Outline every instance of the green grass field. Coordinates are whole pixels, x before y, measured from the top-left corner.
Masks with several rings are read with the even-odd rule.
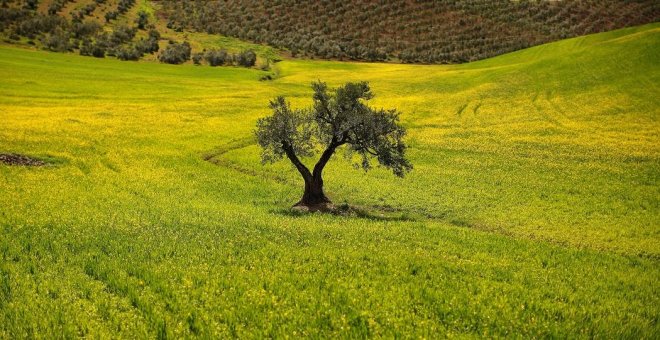
[[[657,338],[660,309],[660,108],[660,23],[557,42],[470,64],[449,66],[433,66],[285,60],[277,64],[279,78],[268,83],[257,80],[267,72],[241,68],[180,66],[99,59],[0,46],[0,153],[16,152],[50,160],[51,166],[34,168],[0,165],[0,338],[109,337],[369,337],[466,337]],[[334,202],[361,206],[365,213],[352,217],[320,214],[294,215],[288,209],[302,194],[302,180],[287,162],[262,167],[253,133],[257,118],[270,114],[267,101],[277,95],[287,95],[295,107],[311,104],[309,83],[318,79],[335,86],[349,80],[368,80],[376,96],[372,105],[399,108],[409,133],[409,155],[416,169],[402,180],[379,168],[364,174],[336,155],[326,170],[326,190]]]

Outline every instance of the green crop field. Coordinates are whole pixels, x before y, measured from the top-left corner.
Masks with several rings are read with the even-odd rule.
[[[462,337],[657,338],[660,333],[660,66],[660,23],[556,42],[469,64],[445,66],[351,63],[289,59],[276,64],[278,77],[272,81],[258,81],[267,72],[235,67],[172,66],[150,62],[125,62],[38,51],[0,45],[0,153],[23,153],[49,162],[45,167],[0,166],[0,338],[229,337]],[[268,100],[285,94],[295,108],[311,104],[311,82],[320,79],[335,87],[349,80],[368,80],[375,94],[373,106],[399,109],[408,132],[409,156],[415,167],[403,180],[378,167],[365,174],[336,154],[326,170],[326,190],[332,201],[360,207],[359,213],[343,216],[292,213],[289,208],[302,195],[302,180],[287,161],[261,166],[254,134],[256,119],[269,115]]]

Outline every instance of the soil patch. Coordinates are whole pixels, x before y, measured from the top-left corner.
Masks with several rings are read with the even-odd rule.
[[[24,155],[18,154],[0,154],[0,163],[13,166],[44,166],[48,164],[41,160]]]

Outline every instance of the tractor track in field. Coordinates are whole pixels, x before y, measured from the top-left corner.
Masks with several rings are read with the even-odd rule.
[[[202,158],[206,161],[216,165],[236,171],[254,177],[265,177],[274,181],[280,184],[294,185],[296,184],[284,177],[271,173],[266,173],[257,171],[243,167],[236,163],[223,158],[222,156],[230,152],[244,148],[254,144],[254,139],[250,138],[244,138],[232,141],[222,146],[217,148],[213,151],[204,154]]]

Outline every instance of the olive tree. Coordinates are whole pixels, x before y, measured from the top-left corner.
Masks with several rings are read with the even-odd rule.
[[[357,160],[356,165],[366,171],[371,168],[373,159],[401,178],[413,168],[405,156],[407,146],[404,142],[405,130],[399,123],[399,112],[395,109],[375,109],[366,104],[374,96],[367,82],[348,83],[330,92],[326,84],[320,81],[312,83],[313,95],[313,106],[302,109],[292,109],[284,97],[278,97],[270,102],[273,115],[258,120],[255,134],[262,149],[262,163],[274,162],[287,157],[299,172],[304,181],[304,194],[296,206],[304,206],[315,210],[330,203],[323,189],[323,170],[330,159],[339,148],[343,148],[348,159]],[[318,160],[311,170],[300,160],[304,157],[311,157],[320,152]]]

